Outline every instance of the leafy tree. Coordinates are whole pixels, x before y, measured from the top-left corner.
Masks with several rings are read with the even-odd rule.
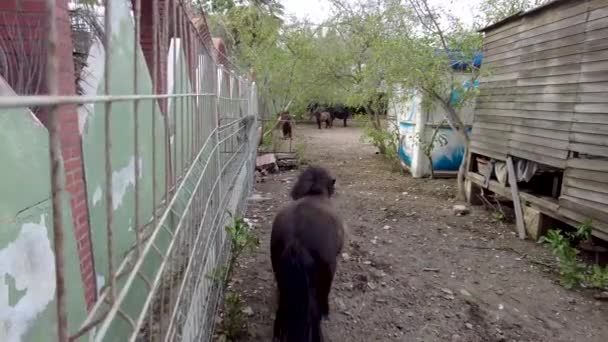
[[[543,4],[550,0],[485,0],[480,4],[478,16],[476,16],[477,26],[480,27],[486,26],[500,21],[521,11],[525,11]]]

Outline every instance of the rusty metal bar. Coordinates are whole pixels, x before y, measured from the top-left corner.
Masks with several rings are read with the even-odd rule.
[[[116,295],[116,288],[114,271],[113,222],[113,204],[112,181],[111,140],[111,112],[112,102],[106,102],[105,107],[105,147],[104,154],[105,158],[106,198],[106,227],[108,254],[108,273],[110,290],[108,298],[110,302],[114,302]],[[111,56],[112,18],[111,6],[112,0],[104,0],[105,7],[104,20],[105,37],[104,72],[104,91],[105,95],[110,95],[111,69]]]
[[[55,252],[55,276],[56,298],[57,330],[58,342],[68,342],[68,320],[66,306],[66,296],[64,234],[62,199],[64,186],[62,182],[61,167],[62,156],[59,133],[59,119],[56,106],[49,108],[50,122],[49,140],[50,152],[51,185],[52,203],[53,227],[53,241]],[[55,0],[46,0],[46,6],[48,23],[46,81],[49,96],[58,96],[58,75],[57,24]]]
[[[134,228],[136,239],[138,255],[141,251],[141,233],[139,221],[140,204],[139,199],[140,187],[139,174],[140,176],[139,151],[139,100],[137,99],[133,101],[134,117],[134,160],[135,158],[134,168]],[[141,0],[135,0],[133,11],[135,24],[134,31],[134,42],[133,65],[134,69],[133,82],[133,93],[138,95],[139,89],[139,68],[138,57],[140,37],[141,17]]]
[[[172,118],[173,132],[172,143],[173,157],[172,162],[173,178],[171,183],[173,187],[177,183],[178,175],[177,133],[177,99],[172,100],[172,111],[170,111]],[[171,0],[172,22],[172,31],[171,38],[173,41],[173,70],[172,68],[173,76],[173,92],[178,94],[176,83],[177,85],[177,6],[176,4],[177,0]],[[178,173],[181,174],[181,169]]]
[[[165,187],[164,202],[167,206],[169,202],[170,190],[173,185],[172,182],[172,165],[171,142],[171,135],[170,120],[169,116],[170,112],[169,105],[169,98],[164,103],[165,112],[163,116],[165,139]],[[165,58],[169,58],[164,48],[168,44],[170,44],[169,28],[169,9],[168,0],[164,0],[163,18],[164,18],[162,29],[162,49],[165,54]],[[169,93],[168,84],[168,79],[166,79],[167,83],[166,84],[167,88],[165,92]],[[167,73],[166,77],[168,77]]]
[[[152,0],[153,30],[152,39],[153,63],[153,79],[152,90],[153,94],[156,94],[160,82],[158,70],[159,68],[159,60],[158,56],[159,44],[158,29],[160,20],[159,15],[158,0]],[[158,222],[157,209],[157,171],[156,148],[156,107],[160,104],[155,100],[153,100],[152,107],[152,190],[153,216],[153,227],[156,227]],[[143,310],[144,316],[147,316],[147,322],[148,334],[153,335],[154,310]],[[154,299],[152,283],[150,284],[150,297]],[[150,311],[148,315],[145,315],[146,311]],[[149,340],[154,338],[150,335]],[[158,250],[155,244],[152,245]],[[143,321],[137,325],[143,324]],[[158,254],[162,256],[162,252]]]
[[[139,95],[110,95],[106,96],[102,95],[86,96],[55,96],[51,97],[47,96],[32,95],[22,96],[10,96],[0,97],[0,109],[32,107],[57,106],[75,104],[88,104],[114,102],[125,102],[139,100],[149,100],[170,99],[197,96],[215,96],[214,93],[201,94],[191,93],[183,93],[179,94]]]
[[[184,31],[184,24],[185,14],[183,11],[183,5],[180,1],[177,14],[177,18],[179,18],[178,29],[179,37],[180,41],[179,52],[183,59],[180,64],[180,90],[184,91],[187,84],[188,78],[187,76],[189,72],[187,64],[188,60],[185,36]],[[180,175],[182,174],[187,166],[185,143],[187,132],[184,121],[186,114],[184,111],[184,102],[185,98],[180,98],[180,109],[179,114],[180,128]]]

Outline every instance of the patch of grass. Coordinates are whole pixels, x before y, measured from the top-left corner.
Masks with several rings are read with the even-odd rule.
[[[245,219],[240,217],[235,217],[230,211],[228,213],[232,219],[231,224],[225,227],[227,233],[230,239],[231,247],[231,254],[227,265],[216,268],[211,274],[205,276],[220,284],[222,288],[226,288],[230,280],[237,261],[243,253],[252,251],[259,246],[260,242]],[[242,340],[248,336],[248,328],[245,316],[243,312],[244,304],[240,294],[230,291],[224,295],[224,315],[221,328],[222,333],[227,341],[231,341]]]
[[[399,134],[398,130],[389,131],[388,129],[381,127],[376,127],[370,118],[366,116],[357,116],[354,121],[361,127],[363,127],[363,134],[361,138],[363,142],[368,142],[377,147],[379,152],[389,164],[393,172],[403,172],[398,154],[399,140]]]
[[[596,264],[591,266],[581,261],[579,257],[580,251],[575,247],[575,241],[585,241],[591,238],[592,222],[589,220],[576,227],[574,233],[563,233],[559,230],[550,230],[546,235],[541,238],[539,242],[548,246],[558,262],[558,271],[560,275],[560,281],[563,286],[569,289],[580,286],[596,288],[602,290],[608,289],[608,266],[603,266]]]
[[[243,340],[249,336],[249,332],[245,314],[243,313],[244,305],[240,295],[238,293],[230,292],[225,295],[224,305],[225,309],[224,316],[222,323],[222,332],[227,341],[232,341]]]

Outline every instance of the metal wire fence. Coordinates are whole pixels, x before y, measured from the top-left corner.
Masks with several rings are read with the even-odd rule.
[[[242,213],[252,184],[257,143],[258,111],[256,86],[227,64],[214,47],[207,28],[194,28],[189,8],[179,0],[109,0],[69,5],[87,14],[87,20],[78,19],[78,28],[94,33],[79,36],[92,40],[86,44],[73,44],[88,50],[87,63],[76,68],[82,78],[82,95],[60,94],[58,77],[60,63],[58,53],[63,38],[58,31],[58,5],[55,0],[47,0],[48,30],[45,69],[46,94],[0,96],[0,110],[42,108],[48,115],[48,126],[53,227],[52,234],[55,259],[55,312],[51,320],[56,326],[57,340],[134,341],[206,341],[212,337],[214,318],[222,293],[220,286],[210,275],[227,261],[230,245],[224,228],[230,221],[230,213]],[[66,213],[71,209],[66,197],[65,161],[62,152],[60,110],[66,105],[78,107],[80,124],[86,127],[81,139],[92,246],[98,290],[96,300],[83,318],[69,304],[66,281],[69,273],[80,271],[67,265],[66,260],[79,257],[65,250],[71,224]],[[144,55],[142,22],[152,22],[150,36],[151,54]]]

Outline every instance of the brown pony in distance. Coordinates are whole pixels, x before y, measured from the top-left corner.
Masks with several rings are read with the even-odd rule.
[[[334,193],[335,180],[325,168],[311,167],[302,172],[292,190],[291,195],[293,201],[281,210],[274,219],[271,236],[271,261],[278,289],[278,307],[274,324],[274,342],[322,342],[321,320],[329,316],[329,295],[337,264],[337,257],[341,252],[344,241],[344,224],[333,207],[331,198]]]
[[[283,139],[291,139],[292,137],[292,133],[293,129],[292,120],[293,120],[289,112],[285,111],[280,113],[279,117],[281,129],[283,134]]]
[[[333,119],[330,113],[326,111],[316,111],[311,113],[311,117],[314,116],[316,120],[319,129],[322,129],[322,124],[324,121],[325,125],[325,128],[331,128],[333,125]]]

